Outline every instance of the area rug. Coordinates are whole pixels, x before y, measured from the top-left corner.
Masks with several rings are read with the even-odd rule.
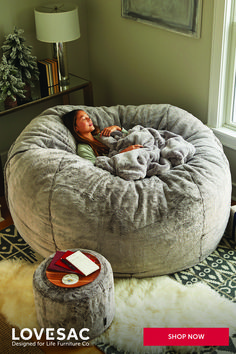
[[[109,329],[102,335],[90,344],[96,344],[101,343],[113,345],[119,350],[131,353],[163,353],[163,350],[169,348],[157,347],[143,347],[142,342],[142,332],[144,327],[229,327],[231,332],[236,332],[236,304],[221,296],[207,285],[200,283],[189,286],[185,286],[166,276],[143,279],[115,279],[115,292],[116,314],[113,322]],[[0,311],[11,325],[21,328],[38,328],[34,303],[32,287],[32,281],[33,273],[37,266],[24,263],[21,261],[8,260],[0,262]],[[190,353],[193,348],[184,348],[176,347],[175,350],[187,353]]]
[[[183,272],[176,273],[171,276],[166,276],[144,279],[115,279],[115,286],[116,314],[112,324],[108,330],[91,344],[95,344],[107,354],[126,354],[179,353],[235,353],[236,337],[236,305],[235,301],[236,281],[236,259],[235,244],[229,238],[224,238],[216,251],[212,254],[202,263]],[[21,328],[33,328],[38,326],[35,312],[32,287],[32,276],[40,257],[28,249],[13,226],[0,232],[3,236],[0,249],[0,253],[4,260],[0,264],[0,311],[12,325]],[[206,347],[202,348],[170,347],[142,347],[142,331],[144,327],[229,327],[231,335],[229,347],[221,348]],[[14,233],[17,240],[17,251],[14,251],[16,247],[12,246],[13,253],[7,250],[6,241],[13,240],[13,236],[9,233]],[[4,258],[1,248],[4,243]]]
[[[18,232],[14,225],[9,225],[11,226],[7,227],[0,231],[0,260],[13,259],[19,259],[23,261],[28,262],[32,264],[43,261],[43,257],[41,256],[33,250],[31,248],[23,239]]]
[[[188,286],[183,286],[167,276],[144,279],[115,280],[115,287],[116,315],[112,326],[97,340],[107,344],[112,344],[120,350],[126,351],[130,353],[163,353],[163,350],[171,348],[149,347],[143,347],[142,331],[146,327],[169,327],[230,327],[231,333],[236,331],[236,304],[222,297],[216,292],[206,285],[202,283]],[[193,348],[175,348],[176,351],[190,353]]]

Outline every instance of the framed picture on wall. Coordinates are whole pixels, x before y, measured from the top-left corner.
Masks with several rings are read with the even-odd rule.
[[[200,38],[202,6],[202,0],[132,0],[122,0],[122,17],[144,23],[150,25],[159,27],[182,34],[196,38]]]

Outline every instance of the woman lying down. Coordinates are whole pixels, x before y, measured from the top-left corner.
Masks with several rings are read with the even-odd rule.
[[[77,155],[90,161],[96,166],[108,171],[113,174],[128,180],[136,180],[155,175],[159,175],[168,171],[174,167],[187,162],[192,158],[195,152],[195,147],[186,141],[180,136],[168,131],[160,131],[153,128],[145,128],[139,125],[134,127],[128,131],[116,125],[109,126],[100,131],[98,126],[94,125],[91,119],[85,111],[81,110],[74,110],[63,115],[62,119],[64,124],[70,131],[74,137],[77,143]]]

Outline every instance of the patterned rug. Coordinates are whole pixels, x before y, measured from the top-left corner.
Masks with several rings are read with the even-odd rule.
[[[19,259],[30,263],[41,262],[44,258],[31,249],[29,245],[25,242],[17,231],[14,225],[12,225],[0,231],[0,260],[7,259]]]
[[[216,250],[202,262],[195,266],[184,271],[178,272],[170,276],[185,285],[193,284],[200,281],[206,283],[223,296],[235,302],[236,302],[236,244],[228,236],[224,236]]]
[[[211,287],[221,295],[229,299],[234,302],[236,302],[236,244],[231,238],[225,235],[222,239],[216,250],[202,262],[195,266],[183,271],[170,275],[170,277],[185,285],[193,284],[197,282],[203,282]],[[17,231],[14,225],[12,225],[0,231],[0,260],[7,259],[20,259],[32,263],[43,261],[43,258],[28,246]],[[229,354],[236,353],[236,334],[230,337],[230,345],[227,347],[204,347],[201,349],[201,353],[223,354]],[[119,351],[115,348],[108,345],[100,344],[96,346],[106,354],[128,354],[123,351]],[[174,354],[176,351],[165,351],[165,354]]]

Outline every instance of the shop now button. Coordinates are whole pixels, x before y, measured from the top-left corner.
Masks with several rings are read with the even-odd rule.
[[[143,333],[143,345],[146,346],[229,346],[229,328],[144,328]]]

